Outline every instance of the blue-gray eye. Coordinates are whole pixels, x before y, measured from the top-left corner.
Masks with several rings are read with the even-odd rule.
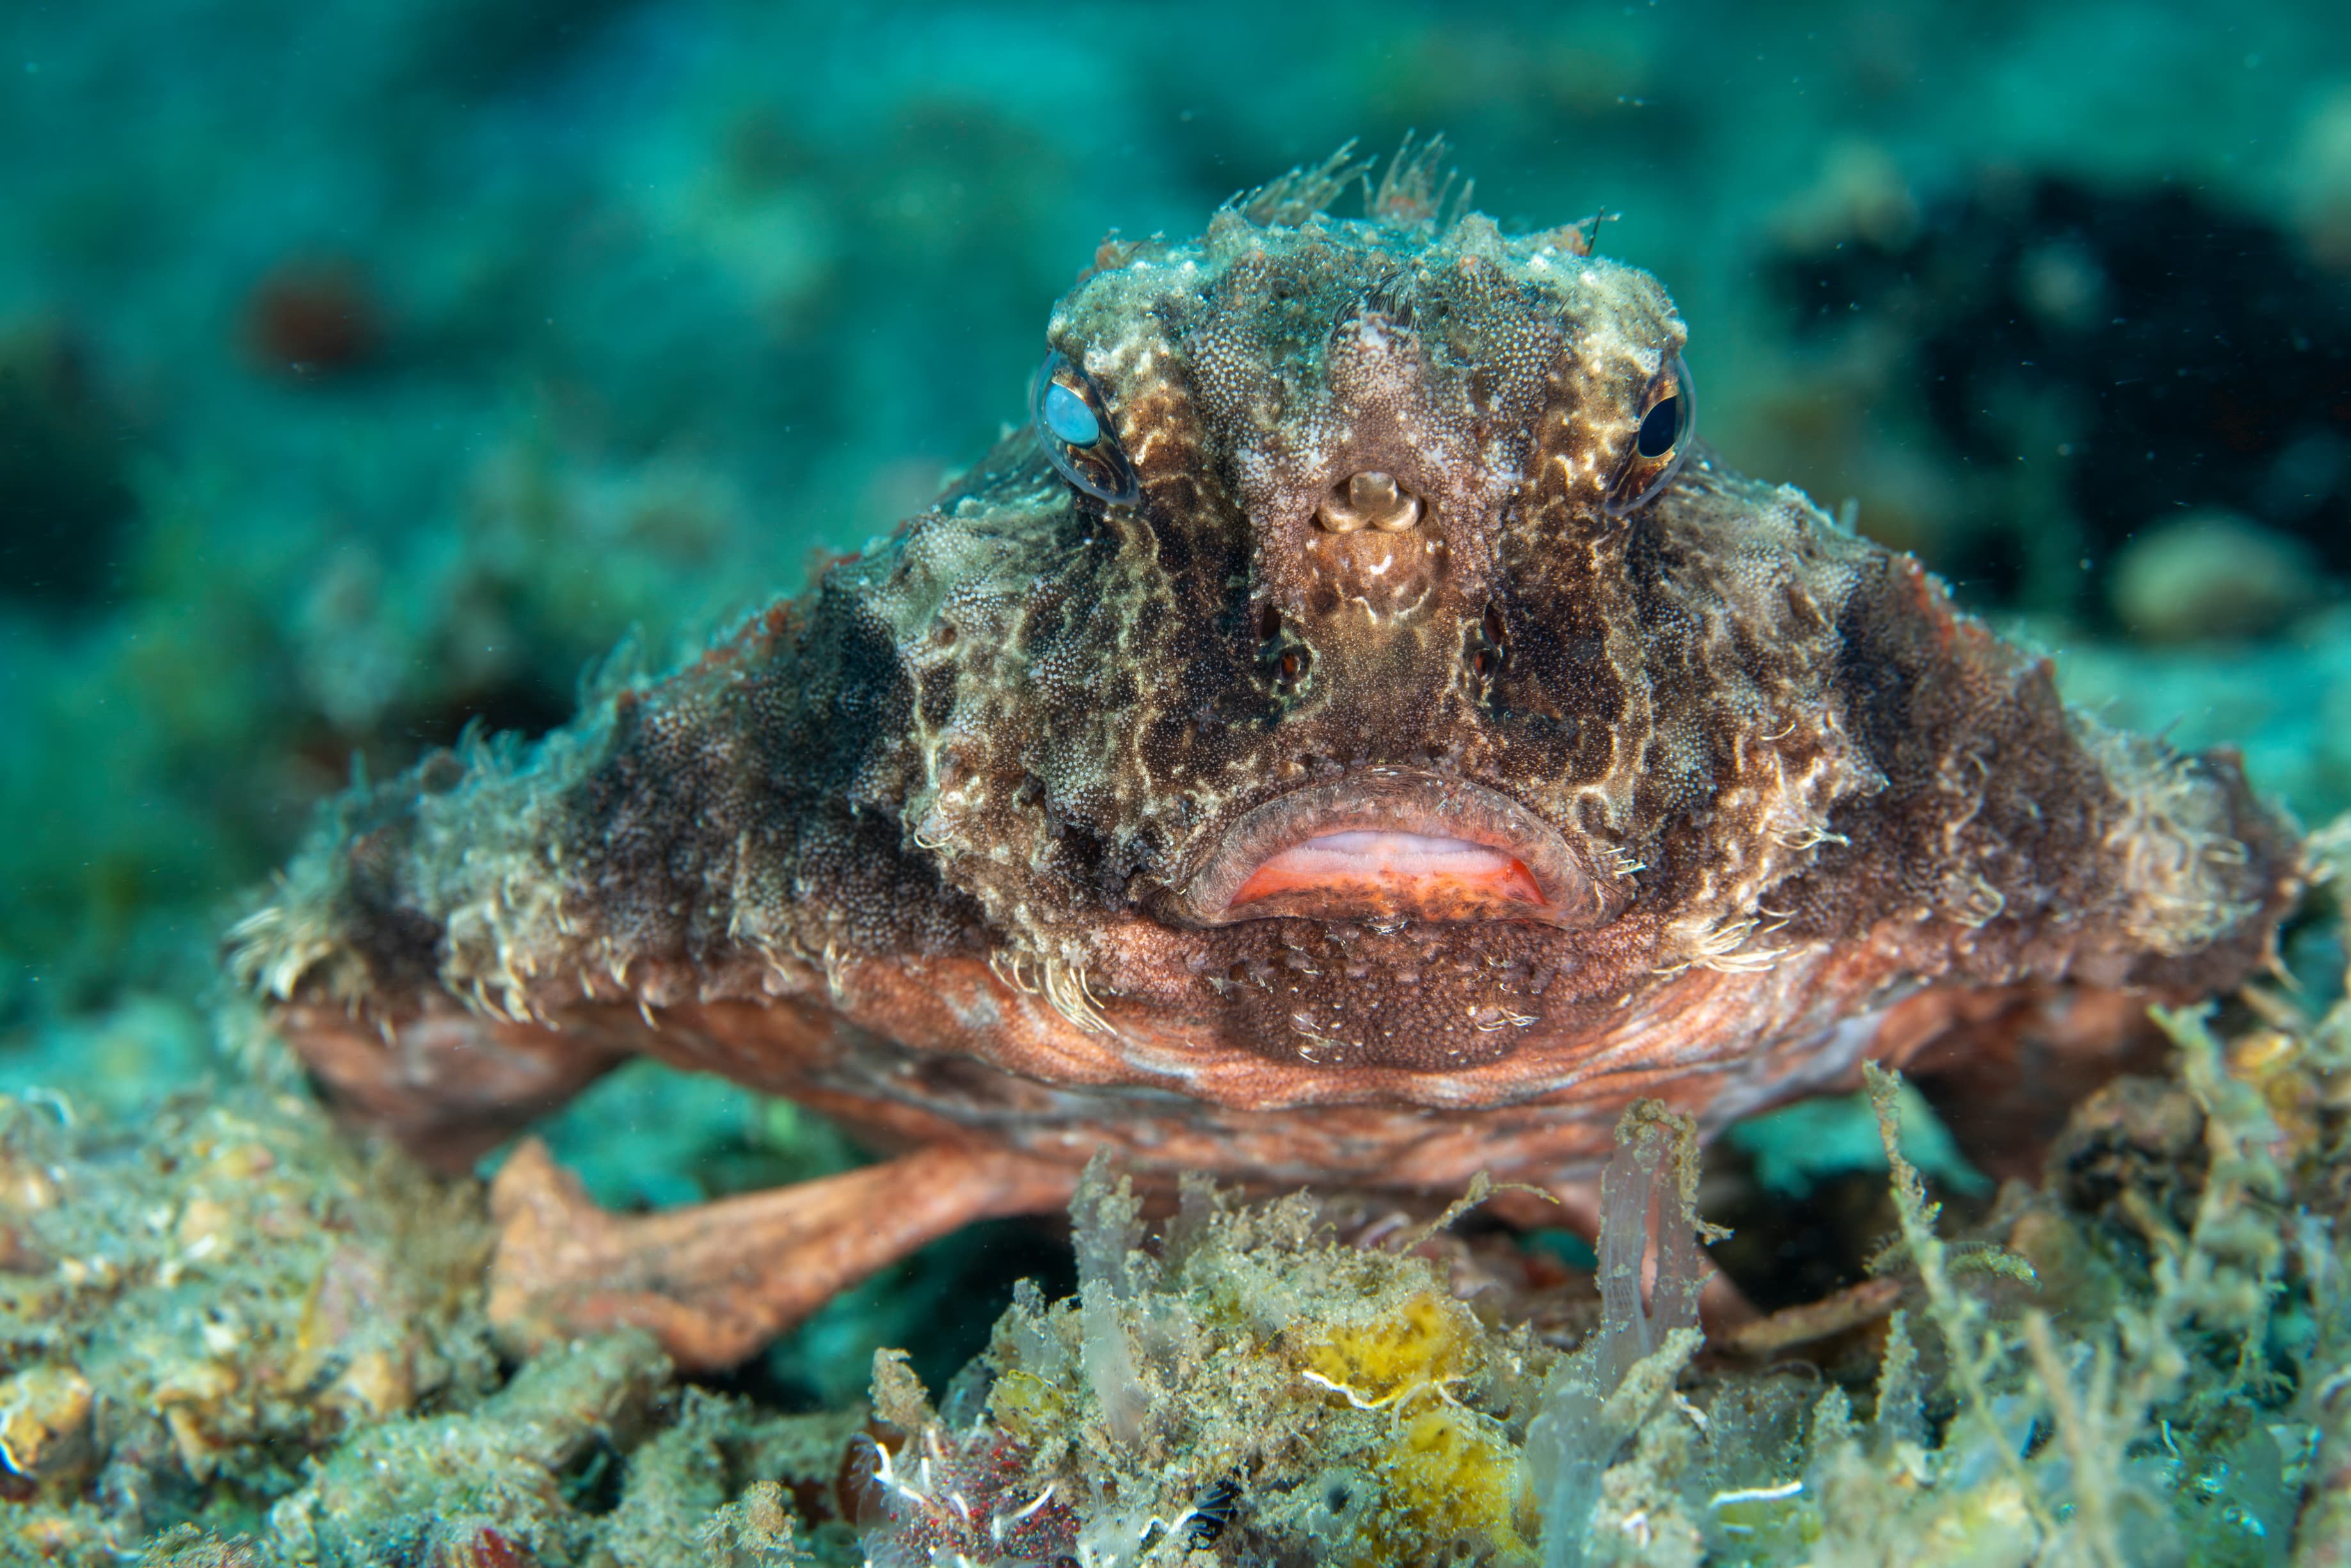
[[[1048,385],[1043,401],[1042,414],[1049,432],[1067,444],[1081,447],[1092,446],[1100,436],[1100,422],[1079,396],[1065,386],[1056,382]]]
[[[1113,435],[1100,391],[1068,356],[1057,351],[1048,355],[1031,385],[1029,403],[1032,422],[1041,449],[1057,472],[1080,492],[1113,505],[1131,505],[1141,498],[1140,481]]]

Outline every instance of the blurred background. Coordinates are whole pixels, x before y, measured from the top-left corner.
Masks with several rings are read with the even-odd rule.
[[[59,1081],[118,1108],[210,1066],[204,998],[219,927],[357,765],[381,777],[478,722],[535,733],[568,716],[581,670],[632,633],[660,664],[915,508],[1018,415],[1048,310],[1107,231],[1194,233],[1220,201],[1353,139],[1379,152],[1413,130],[1447,134],[1483,209],[1511,227],[1607,213],[1600,246],[1663,277],[1688,319],[1704,434],[1734,466],[1792,483],[1949,576],[1968,603],[2056,657],[2070,694],[2125,724],[2245,748],[2256,782],[2316,821],[2351,797],[2351,36],[2335,4],[1594,5],[814,5],[730,0],[13,0],[0,29],[0,1087]],[[613,1137],[726,1138],[789,1164],[821,1137],[718,1086],[631,1083],[626,1113],[565,1134],[609,1201],[663,1202],[726,1184],[721,1157],[611,1156]]]

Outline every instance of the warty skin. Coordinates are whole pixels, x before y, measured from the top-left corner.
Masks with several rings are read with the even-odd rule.
[[[474,747],[349,797],[238,939],[236,961],[330,1097],[445,1161],[466,1160],[639,1051],[802,1101],[903,1158],[856,1201],[903,1205],[917,1182],[960,1187],[835,1270],[845,1280],[973,1214],[1053,1207],[1090,1153],[1106,1144],[1146,1180],[1194,1168],[1263,1184],[1320,1180],[1446,1193],[1479,1172],[1571,1191],[1633,1098],[1656,1094],[1714,1126],[1772,1102],[1849,1082],[1864,1057],[1941,1068],[1986,1101],[2111,1070],[2147,1001],[2226,989],[2261,962],[2296,890],[2294,835],[2224,755],[2185,757],[2065,708],[2048,669],[1959,612],[1917,563],[1844,531],[1800,494],[1728,473],[1657,405],[1690,397],[1683,322],[1650,276],[1591,254],[1586,225],[1510,236],[1476,213],[1445,217],[1428,160],[1399,159],[1359,222],[1325,214],[1346,170],[1304,170],[1220,212],[1196,242],[1111,242],[1051,318],[1038,416],[884,541],[661,680],[619,680],[545,743]],[[560,1265],[509,1234],[509,1302],[561,1295],[548,1322],[593,1317]],[[686,1358],[726,1361],[802,1307],[757,1311]],[[584,1200],[534,1166],[545,1224],[586,1225]]]

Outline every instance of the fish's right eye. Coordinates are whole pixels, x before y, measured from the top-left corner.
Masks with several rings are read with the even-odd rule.
[[[1112,505],[1130,505],[1140,498],[1140,481],[1116,440],[1100,392],[1069,357],[1056,350],[1047,357],[1032,382],[1029,402],[1033,425],[1047,457],[1060,475],[1078,490]]]

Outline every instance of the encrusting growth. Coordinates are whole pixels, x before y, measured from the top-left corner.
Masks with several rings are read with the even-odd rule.
[[[1238,1206],[1204,1182],[1190,1183],[1155,1249],[1147,1249],[1134,1187],[1096,1159],[1071,1207],[1081,1281],[1077,1300],[1048,1306],[1029,1291],[999,1325],[991,1349],[935,1408],[893,1353],[876,1361],[874,1407],[899,1439],[877,1450],[872,1484],[881,1518],[866,1540],[876,1565],[1173,1563],[1212,1541],[1224,1552],[1364,1565],[1413,1561],[1573,1562],[1603,1477],[1650,1412],[1667,1402],[1698,1343],[1697,1302],[1706,1274],[1694,1213],[1696,1139],[1691,1122],[1646,1101],[1626,1114],[1604,1181],[1602,1324],[1581,1351],[1567,1356],[1527,1332],[1482,1318],[1422,1250],[1431,1228],[1404,1232],[1399,1251],[1346,1245],[1306,1197]],[[1656,1281],[1643,1304],[1644,1254]]]

